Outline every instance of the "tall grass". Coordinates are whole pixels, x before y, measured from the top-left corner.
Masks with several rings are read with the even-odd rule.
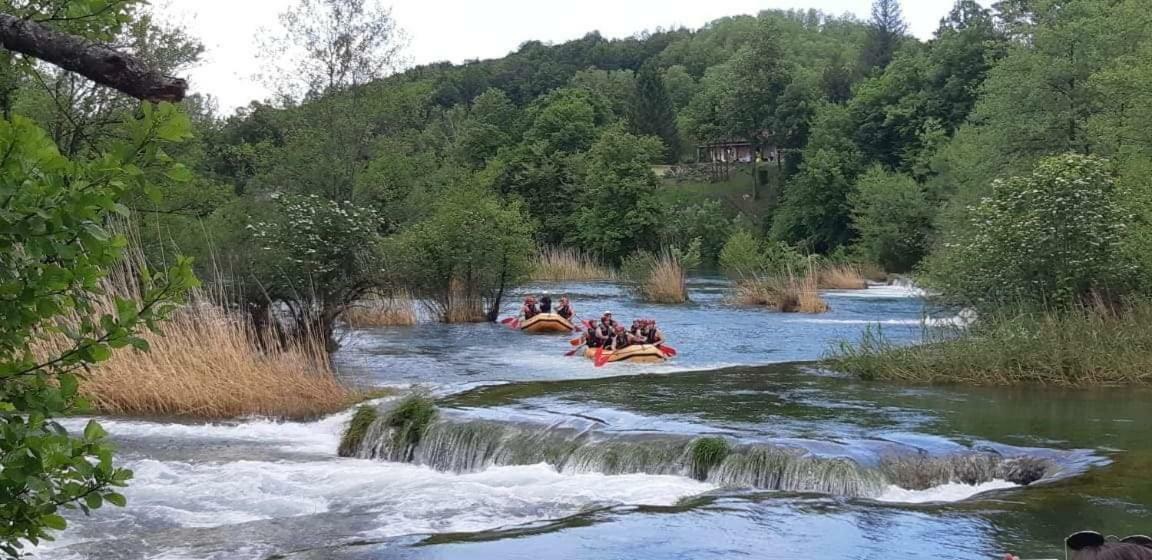
[[[780,312],[817,314],[827,312],[830,308],[819,294],[818,274],[812,267],[804,275],[797,275],[790,269],[774,274],[764,274],[748,276],[736,282],[734,298],[736,302],[746,305],[764,306],[772,308]]]
[[[594,257],[576,248],[568,247],[543,247],[538,252],[533,262],[531,278],[534,281],[584,281],[612,280],[616,278],[615,272]]]
[[[244,314],[220,306],[203,290],[192,292],[188,302],[160,325],[163,334],[148,332],[140,334],[150,348],[146,353],[124,347],[83,375],[79,390],[98,414],[205,419],[225,419],[252,415],[282,419],[311,418],[341,410],[358,398],[360,394],[341,383],[329,362],[323,337],[281,338],[274,332],[257,332]],[[103,295],[97,296],[95,313],[116,314],[115,297],[140,300],[134,273],[143,257],[136,255],[103,280]],[[39,351],[56,353],[71,346],[71,340],[55,335],[43,341]],[[261,350],[269,341],[281,340],[271,352]]]
[[[1036,384],[1067,386],[1146,384],[1152,381],[1152,301],[1129,301],[1124,306],[1082,305],[1069,310],[1003,310],[983,315],[970,327],[925,328],[921,346],[903,346],[890,342],[880,330],[869,329],[857,343],[843,343],[827,356],[830,367],[865,378],[930,383],[957,383],[981,385]]]
[[[415,301],[407,290],[403,290],[388,296],[375,296],[359,302],[343,312],[342,317],[349,327],[356,328],[365,328],[395,326],[409,326],[417,323],[418,317]]]
[[[860,265],[840,263],[824,263],[817,267],[819,289],[855,290],[868,288],[867,282]]]
[[[623,267],[624,273],[635,285],[635,289],[643,300],[654,303],[675,304],[688,302],[685,267],[678,253],[669,249],[664,249],[658,253],[640,252],[628,258]]]

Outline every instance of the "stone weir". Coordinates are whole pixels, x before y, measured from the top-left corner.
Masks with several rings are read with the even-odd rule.
[[[614,434],[586,428],[488,420],[464,420],[440,417],[431,402],[409,398],[383,409],[360,407],[341,443],[340,455],[424,465],[442,471],[460,473],[477,472],[493,466],[548,464],[565,473],[682,475],[724,487],[819,493],[847,497],[878,497],[891,485],[910,490],[922,490],[950,483],[975,485],[999,479],[1025,486],[1054,474],[1061,469],[1048,458],[1003,455],[995,452],[972,452],[934,455],[913,451],[880,457],[875,464],[865,465],[846,457],[817,455],[802,447],[763,442],[758,443],[740,442],[726,437],[664,434]]]

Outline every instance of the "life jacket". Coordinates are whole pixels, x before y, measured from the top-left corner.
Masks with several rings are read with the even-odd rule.
[[[656,328],[652,328],[645,333],[646,344],[656,344],[659,340],[658,330]]]
[[[627,332],[614,335],[614,349],[620,349],[628,347],[631,343]]]
[[[526,304],[523,309],[523,312],[525,319],[529,319],[540,313],[535,304],[531,305]]]
[[[545,296],[540,299],[539,304],[539,313],[552,313],[552,302],[550,297]]]
[[[570,305],[562,305],[556,309],[556,313],[562,317],[566,319],[570,319],[574,314],[572,310]]]

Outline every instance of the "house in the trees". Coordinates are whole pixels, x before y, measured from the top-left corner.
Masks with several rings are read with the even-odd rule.
[[[750,163],[758,159],[764,162],[777,162],[780,156],[779,150],[774,146],[766,144],[757,149],[750,140],[739,138],[730,138],[718,140],[697,146],[697,161],[703,163]]]

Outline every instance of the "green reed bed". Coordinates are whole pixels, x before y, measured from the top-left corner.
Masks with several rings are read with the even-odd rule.
[[[830,352],[827,361],[829,367],[868,379],[891,380],[924,383],[949,383],[981,385],[1035,384],[1075,386],[1149,384],[1152,380],[1152,301],[1134,301],[1118,307],[1086,305],[1066,310],[1002,310],[983,314],[969,327],[924,327],[923,344],[916,346],[900,346],[889,341],[879,329],[868,329],[857,343],[844,343]]]

